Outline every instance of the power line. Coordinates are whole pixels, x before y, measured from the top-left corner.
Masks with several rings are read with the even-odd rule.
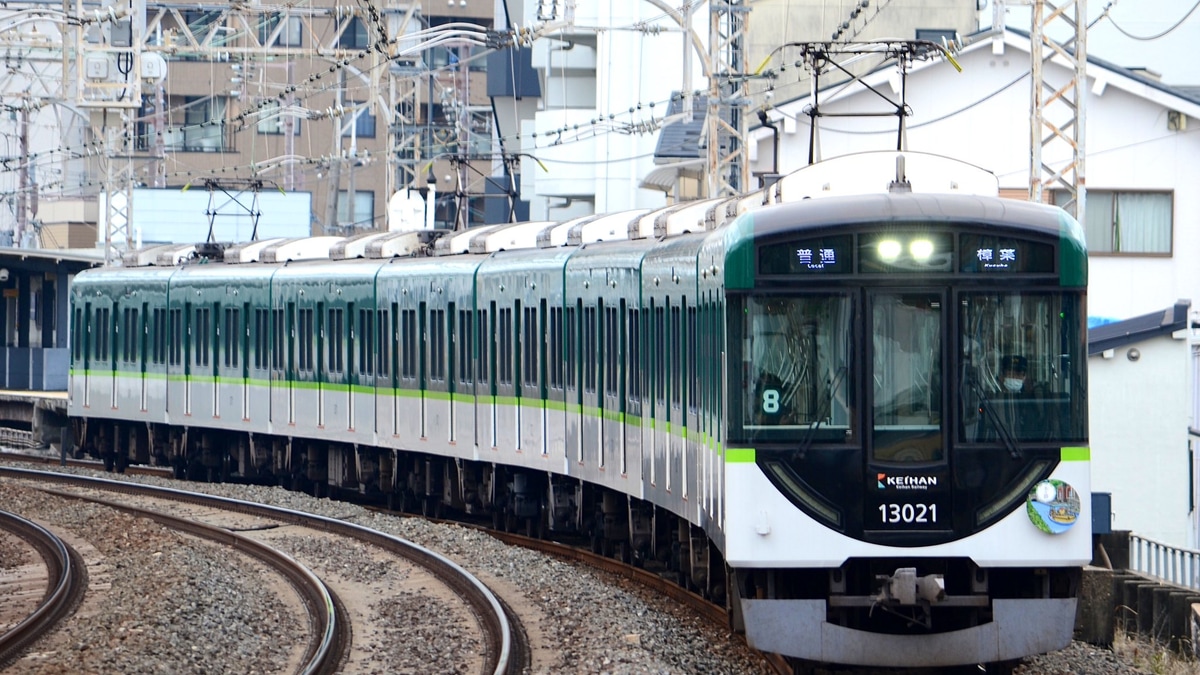
[[[1164,37],[1179,28],[1200,6],[1200,0],[1198,0],[1185,14],[1181,19],[1164,31],[1155,35],[1149,36],[1138,36],[1131,33],[1120,26],[1112,17],[1110,11],[1114,3],[1110,2],[1105,8],[1101,16],[1089,26],[1089,28],[1101,19],[1107,17],[1114,28],[1127,37],[1137,41],[1153,41]]]

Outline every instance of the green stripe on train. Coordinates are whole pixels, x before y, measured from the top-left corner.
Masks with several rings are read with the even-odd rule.
[[[1072,461],[1090,461],[1090,447],[1065,447],[1061,449],[1061,461],[1067,462]]]
[[[754,463],[756,460],[756,451],[752,448],[728,448],[725,453],[725,459],[726,463]]]

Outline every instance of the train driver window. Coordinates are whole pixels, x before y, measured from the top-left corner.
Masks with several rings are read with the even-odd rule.
[[[960,437],[969,442],[1018,444],[1026,442],[1078,440],[1085,438],[1086,400],[1083,375],[1075,364],[1087,363],[1085,357],[1063,346],[1073,344],[1081,325],[1082,304],[1070,294],[1032,292],[1017,294],[968,294],[960,302],[961,324],[966,331],[961,339],[962,348]]]
[[[846,296],[817,296],[748,298],[746,302],[743,405],[743,428],[751,435],[789,430],[816,433],[813,440],[845,442],[850,423],[849,387],[850,301]]]

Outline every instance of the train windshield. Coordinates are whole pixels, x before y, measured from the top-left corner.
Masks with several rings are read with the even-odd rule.
[[[772,431],[791,430],[790,438],[802,429],[822,442],[845,441],[850,431],[850,406],[851,299],[843,295],[748,297],[745,304],[743,331],[743,428],[748,437],[773,436]]]
[[[875,293],[872,300],[872,339],[871,343],[872,365],[871,388],[873,404],[873,455],[877,462],[930,462],[945,459],[942,429],[942,294],[938,292]]]
[[[1086,363],[1081,332],[1084,324],[1082,298],[1078,295],[1045,292],[1007,293],[962,293],[959,304],[961,353],[959,437],[962,442],[1006,443],[1012,452],[1020,452],[1020,443],[1086,440],[1087,403],[1083,375]]]

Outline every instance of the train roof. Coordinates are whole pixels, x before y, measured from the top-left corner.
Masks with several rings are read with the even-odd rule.
[[[807,200],[765,207],[746,216],[752,224],[756,236],[768,235],[774,230],[817,229],[837,225],[876,223],[898,220],[917,220],[931,223],[952,222],[973,222],[981,225],[1000,224],[1048,233],[1061,233],[1070,221],[1065,212],[1056,207],[1010,199],[988,198],[974,195],[905,193],[901,194],[870,194]]]
[[[852,154],[818,162],[784,176],[769,187],[743,195],[675,203],[652,210],[646,208],[576,217],[565,221],[543,221],[481,225],[460,231],[432,230],[373,232],[346,238],[329,236],[255,241],[227,247],[223,260],[228,263],[292,263],[307,260],[381,259],[489,255],[501,251],[580,247],[599,241],[640,240],[642,250],[660,240],[727,227],[738,218],[749,214],[756,234],[764,234],[773,227],[799,228],[915,217],[931,220],[973,220],[980,223],[1021,223],[1036,229],[1062,231],[1072,219],[1054,208],[998,199],[998,181],[993,174],[973,165],[950,158],[911,151],[878,151]],[[204,261],[211,248],[203,245],[172,245],[132,252],[123,259],[126,265],[186,266]]]

